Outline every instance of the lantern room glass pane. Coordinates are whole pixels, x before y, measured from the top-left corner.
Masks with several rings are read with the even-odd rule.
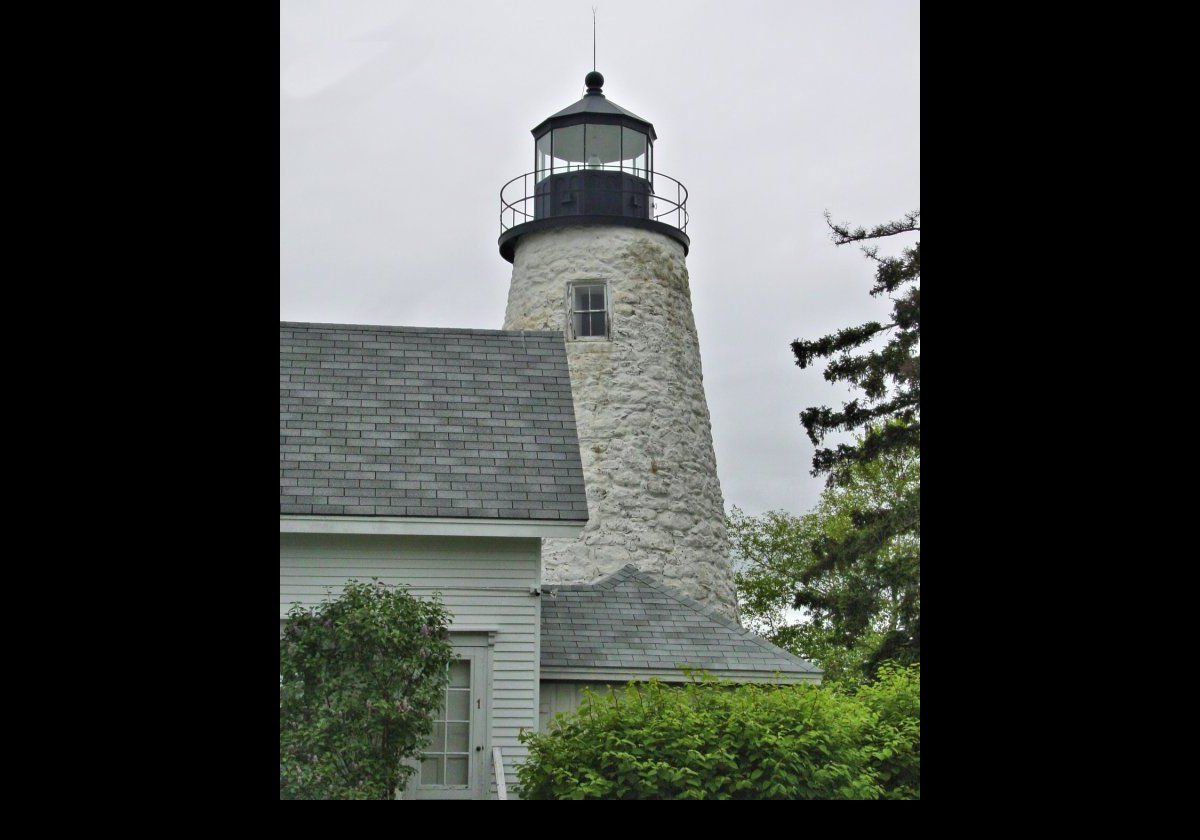
[[[647,171],[648,140],[647,135],[625,126],[622,130],[622,159],[621,168],[639,177],[647,177]]]
[[[581,168],[585,160],[584,153],[584,125],[576,125],[565,128],[554,129],[552,133],[552,166],[555,172],[567,171]]]
[[[619,162],[621,158],[621,127],[612,125],[600,125],[586,124],[585,129],[585,149],[586,163],[589,168],[599,168],[606,164]]]
[[[551,150],[551,134],[548,132],[536,141],[535,155],[537,175],[536,180],[541,181],[550,174]]]

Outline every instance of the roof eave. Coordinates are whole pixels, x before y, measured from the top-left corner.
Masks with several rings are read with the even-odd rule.
[[[326,516],[280,515],[280,533],[401,535],[526,538],[574,538],[582,532],[587,520],[492,519],[448,517]]]
[[[551,128],[587,123],[600,124],[617,124],[631,127],[649,135],[651,141],[656,141],[657,137],[653,124],[646,120],[609,101],[602,95],[594,95],[588,94],[577,102],[545,119],[532,129],[531,133],[536,139]]]
[[[654,679],[669,683],[683,684],[697,681],[693,672],[687,673],[679,669],[622,667],[578,666],[571,667],[543,665],[540,670],[540,680],[547,681],[621,683]],[[745,669],[696,669],[715,677],[737,683],[759,683],[782,684],[819,683],[824,675],[821,671],[804,672]]]

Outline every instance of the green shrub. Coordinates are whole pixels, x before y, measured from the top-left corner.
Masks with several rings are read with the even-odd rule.
[[[878,754],[879,716],[858,698],[809,685],[779,687],[754,685],[733,686],[707,681],[679,687],[630,683],[623,696],[590,694],[576,716],[561,717],[549,733],[523,735],[530,751],[528,760],[518,769],[522,797],[530,799],[878,799],[882,794],[872,763]]]
[[[920,799],[920,665],[904,667],[886,663],[879,670],[877,680],[859,687],[855,694],[856,699],[875,714],[875,721],[871,729],[872,762],[885,799]]]
[[[341,596],[310,610],[294,605],[280,642],[280,799],[389,799],[415,769],[408,761],[417,757],[429,739],[432,713],[441,707],[452,651],[447,632],[449,617],[439,600],[420,601],[401,589],[350,580]]]

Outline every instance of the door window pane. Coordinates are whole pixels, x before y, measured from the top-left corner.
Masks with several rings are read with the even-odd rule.
[[[468,783],[468,757],[448,757],[446,760],[446,780],[444,784],[464,786]]]
[[[469,723],[449,723],[446,730],[447,736],[445,749],[447,753],[465,753],[469,752]]]
[[[444,784],[444,758],[439,756],[437,757],[427,757],[422,759],[421,768],[421,784],[430,785],[440,785]]]
[[[470,694],[469,690],[448,689],[447,714],[446,721],[465,721],[469,720],[470,703]]]

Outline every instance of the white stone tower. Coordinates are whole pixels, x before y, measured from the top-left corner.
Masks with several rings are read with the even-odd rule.
[[[501,255],[514,264],[503,329],[564,330],[590,518],[580,538],[543,542],[544,580],[549,583],[588,582],[632,563],[701,602],[734,617],[736,606],[722,498],[716,467],[685,259],[688,252],[686,189],[653,167],[654,126],[609,101],[602,92],[603,76],[594,71],[585,78],[586,96],[534,127],[535,170],[508,183],[502,191]]]

